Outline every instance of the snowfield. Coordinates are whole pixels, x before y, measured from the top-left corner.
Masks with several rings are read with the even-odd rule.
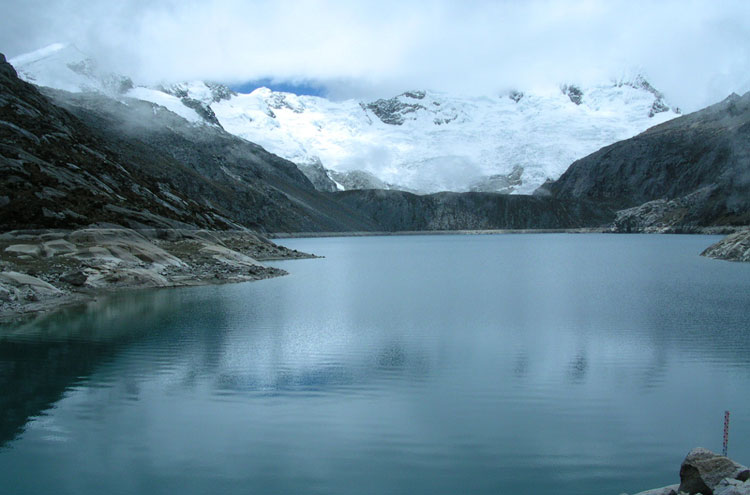
[[[431,91],[410,91],[393,98],[370,102],[334,101],[321,97],[298,95],[259,88],[249,94],[236,94],[221,86],[197,81],[153,88],[121,83],[130,79],[96,71],[96,64],[72,47],[58,44],[10,60],[23,78],[33,83],[73,91],[100,91],[119,98],[128,97],[154,102],[198,125],[215,125],[194,109],[198,103],[211,110],[224,130],[260,145],[271,152],[304,166],[318,163],[333,172],[365,171],[391,187],[421,192],[484,190],[529,194],[549,179],[557,179],[573,161],[615,142],[630,137],[679,115],[643,77],[636,76],[591,87],[568,85],[543,92],[514,91],[489,95],[457,95]]]

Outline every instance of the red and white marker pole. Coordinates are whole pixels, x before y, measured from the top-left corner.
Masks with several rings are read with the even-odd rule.
[[[730,412],[725,410],[724,421],[723,444],[723,454],[726,458],[727,454],[728,444],[729,430],[729,426]]]

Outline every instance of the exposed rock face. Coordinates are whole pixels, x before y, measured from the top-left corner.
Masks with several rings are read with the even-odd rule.
[[[498,174],[486,177],[470,186],[470,190],[474,192],[498,192],[504,194],[508,194],[512,192],[523,183],[522,176],[524,171],[523,167],[516,164],[510,174]]]
[[[515,102],[517,103],[524,97],[524,93],[520,91],[516,90],[514,90],[509,93],[509,98]]]
[[[741,261],[750,262],[750,230],[729,234],[727,237],[709,247],[701,253],[701,255],[713,258],[734,261]]]
[[[631,87],[643,89],[653,94],[655,98],[648,116],[652,117],[658,113],[665,112],[671,110],[664,100],[664,95],[653,87],[644,77],[639,75],[634,79],[625,83]],[[673,109],[676,113],[680,113],[679,107]]]
[[[388,231],[449,230],[476,229],[520,229],[594,227],[610,222],[613,217],[613,212],[585,202],[561,200],[534,196],[508,195],[493,193],[440,193],[428,195],[418,195],[401,191],[387,190],[363,190],[334,193],[339,202],[365,215],[377,225],[377,230]]]
[[[344,172],[330,171],[332,178],[337,182],[343,186],[345,190],[378,189],[388,189],[391,187],[372,174],[365,171],[357,170]]]
[[[316,190],[326,192],[334,192],[338,190],[336,183],[331,178],[329,175],[329,171],[324,168],[319,159],[314,162],[305,164],[298,164],[298,168],[303,172],[308,179],[312,183]]]
[[[750,92],[741,97],[734,95],[715,105],[654,127],[633,138],[613,144],[575,162],[549,189],[557,197],[582,198],[605,203],[617,209],[631,208],[653,201],[662,201],[661,204],[644,205],[642,209],[623,212],[621,224],[627,229],[672,226],[750,225]]]
[[[681,227],[699,224],[699,218],[695,218],[695,214],[716,190],[716,186],[708,186],[693,193],[672,200],[660,199],[654,200],[635,207],[617,211],[617,215],[613,224],[612,231],[621,233],[642,232],[656,233],[671,232]]]
[[[409,114],[413,113],[420,109],[425,109],[424,106],[418,103],[412,103],[408,101],[404,101],[405,99],[420,100],[425,97],[424,91],[411,91],[390,99],[379,99],[374,102],[367,104],[365,107],[373,112],[382,122],[392,125],[402,125]]]
[[[687,493],[691,495],[698,493],[705,495],[712,495],[720,482],[726,478],[740,481],[744,483],[750,476],[750,470],[726,457],[721,456],[703,448],[696,448],[689,453],[683,462],[680,469],[680,478],[681,482],[678,491]]]
[[[108,222],[134,227],[237,229],[243,227],[274,231],[365,230],[373,227],[354,212],[345,211],[331,199],[316,192],[313,186],[294,164],[269,153],[258,146],[231,135],[216,127],[196,127],[160,106],[137,100],[127,100],[126,104],[102,94],[66,92],[46,89],[46,97],[35,87],[18,79],[13,68],[3,60],[0,64],[0,197],[0,229],[75,228],[98,222]]]
[[[583,92],[578,86],[574,85],[563,85],[561,89],[563,93],[569,97],[571,101],[577,105],[581,105],[583,98]]]
[[[0,195],[8,200],[0,210],[0,226],[5,229],[20,228],[65,227],[100,221],[147,222],[154,226],[171,227],[190,225],[217,228],[231,228],[232,223],[222,218],[215,209],[201,204],[173,187],[173,182],[166,178],[159,183],[136,169],[105,143],[95,137],[78,119],[52,104],[33,86],[18,79],[13,68],[1,57],[0,63]]]

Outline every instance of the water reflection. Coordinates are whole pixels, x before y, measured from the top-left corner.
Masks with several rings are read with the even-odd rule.
[[[3,413],[0,423],[0,448],[18,436],[29,418],[40,416],[72,388],[86,384],[90,376],[103,365],[113,361],[124,348],[143,339],[168,339],[186,323],[180,320],[181,306],[190,300],[190,292],[183,290],[161,290],[115,295],[87,303],[64,308],[57,312],[35,315],[4,326],[0,330],[0,409]],[[123,378],[125,392],[130,399],[138,399],[139,385],[132,375]],[[221,320],[221,301],[217,299],[211,307],[217,311],[210,317],[211,325]],[[214,333],[210,340],[215,342],[214,349],[221,347],[220,333]],[[154,363],[140,362],[152,370]],[[207,351],[210,355],[211,346],[206,346]]]
[[[581,383],[585,379],[588,368],[588,361],[585,354],[585,351],[579,351],[575,358],[571,361],[568,367],[568,373],[570,380],[574,383]]]
[[[670,482],[681,457],[693,445],[712,445],[715,410],[733,409],[733,434],[750,434],[749,399],[738,393],[750,377],[749,338],[746,325],[750,271],[697,258],[689,249],[698,238],[650,237],[641,246],[629,237],[507,236],[492,238],[327,239],[292,246],[328,256],[324,259],[282,263],[291,276],[257,283],[138,293],[101,301],[2,329],[0,338],[0,444],[13,447],[0,452],[0,477],[19,493],[45,493],[64,485],[69,493],[100,493],[160,486],[166,492],[350,493],[352,485],[366,493],[527,493],[532,479],[535,493],[578,494],[631,492]],[[650,247],[651,238],[663,243],[658,251]],[[689,413],[674,415],[690,403]]]
[[[108,346],[76,342],[66,342],[38,343],[6,341],[0,343],[0,409],[0,448],[22,432],[24,426],[30,417],[38,416],[62,398],[67,389],[90,375],[99,362],[112,355],[113,349]]]

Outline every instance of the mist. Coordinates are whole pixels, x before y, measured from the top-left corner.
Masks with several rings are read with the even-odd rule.
[[[205,79],[235,84],[258,79],[321,86],[331,98],[371,98],[389,96],[413,88],[473,94],[519,89],[555,88],[563,82],[591,84],[641,73],[673,103],[690,112],[734,93],[750,90],[750,2],[666,1],[662,2],[604,1],[534,1],[416,2],[378,1],[348,2],[331,0],[283,2],[128,0],[124,2],[11,0],[0,19],[0,51],[10,58],[56,42],[72,43],[110,68],[146,83],[192,79]]]

